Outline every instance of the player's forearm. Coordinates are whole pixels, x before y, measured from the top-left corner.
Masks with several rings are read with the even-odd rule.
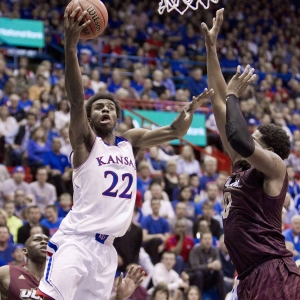
[[[206,46],[207,52],[207,66],[208,84],[209,88],[214,90],[214,94],[211,98],[212,104],[215,109],[220,105],[224,105],[225,104],[226,92],[226,88],[227,86],[224,77],[223,77],[218,57],[216,48],[213,46]]]
[[[66,65],[65,76],[65,85],[68,98],[69,102],[70,100],[71,107],[74,106],[79,105],[83,105],[84,101],[84,92],[82,81],[82,77],[77,57],[76,48],[68,48],[68,46],[66,43],[65,50],[65,61]]]
[[[186,118],[186,114],[192,104],[192,102],[188,104],[187,104],[180,113],[175,119],[170,126],[172,133],[173,136],[177,138],[181,138],[185,136],[186,134],[191,125],[193,118],[193,112],[191,112],[190,117]]]

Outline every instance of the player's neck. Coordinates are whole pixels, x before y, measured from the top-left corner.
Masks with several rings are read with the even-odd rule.
[[[111,133],[102,133],[96,134],[100,137],[101,137],[104,142],[112,146],[115,144],[115,135],[112,131]]]
[[[39,282],[41,280],[44,274],[44,272],[46,261],[42,262],[33,262],[29,259],[25,267]]]

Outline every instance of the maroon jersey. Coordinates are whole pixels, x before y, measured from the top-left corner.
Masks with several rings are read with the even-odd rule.
[[[263,174],[253,167],[244,170],[240,160],[233,167],[233,172],[227,181],[223,190],[224,196],[223,202],[224,208],[222,213],[224,228],[225,243],[232,261],[241,279],[249,274],[255,267],[268,260],[275,258],[282,258],[290,271],[299,274],[292,258],[292,253],[285,248],[285,240],[282,234],[281,219],[283,205],[288,186],[288,179],[287,174],[285,179],[279,196],[275,197],[271,197],[266,194],[263,189]]]
[[[18,266],[9,266],[10,270],[10,283],[8,291],[8,300],[42,300],[42,298],[36,295],[36,290],[39,284],[39,282],[29,271],[22,267]]]

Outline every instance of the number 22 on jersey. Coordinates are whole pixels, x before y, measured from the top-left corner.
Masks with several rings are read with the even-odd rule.
[[[230,208],[232,203],[232,199],[231,194],[230,192],[225,192],[224,195],[223,200],[223,204],[224,210],[223,208],[222,215],[223,219],[226,219],[228,217]]]
[[[119,180],[119,175],[112,171],[105,171],[104,173],[104,177],[107,178],[108,176],[112,178],[112,182],[110,187],[102,193],[102,195],[112,197],[117,197],[119,191],[115,189],[117,185]],[[128,173],[125,173],[120,176],[122,181],[126,181],[127,179],[127,187],[122,191],[120,193],[118,197],[121,198],[127,199],[131,199],[132,193],[133,192],[128,193],[131,188],[133,182],[133,178],[132,174]]]

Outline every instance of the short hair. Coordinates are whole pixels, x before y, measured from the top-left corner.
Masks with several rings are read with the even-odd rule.
[[[162,257],[166,254],[170,254],[174,255],[175,259],[176,258],[176,254],[174,252],[170,251],[164,251],[162,255]]]
[[[154,185],[156,184],[162,186],[163,182],[163,179],[160,177],[153,177],[151,180],[150,184],[149,185],[149,189]]]
[[[35,209],[39,209],[39,206],[35,205],[30,205],[32,206],[27,207],[27,213],[31,212],[30,211],[30,210]]]
[[[47,168],[45,166],[41,166],[37,168],[36,171],[36,176],[40,170],[46,170],[47,175],[48,173]]]
[[[8,200],[7,202],[6,200],[4,204],[3,205],[4,210],[5,208],[8,204],[13,204],[15,207],[15,202],[12,200]]]
[[[32,112],[28,112],[26,115],[26,118],[30,117],[28,116],[32,116],[36,119],[34,120],[38,120],[38,118],[37,114],[36,114]]]
[[[212,202],[210,201],[206,201],[203,203],[202,210],[204,208],[213,209],[214,206]]]
[[[156,299],[156,295],[158,291],[161,291],[166,293],[167,297],[168,300],[169,298],[169,293],[170,295],[168,285],[164,282],[159,282],[154,289],[152,294],[150,300],[152,300]]]
[[[284,129],[279,126],[272,124],[263,124],[258,126],[258,128],[257,128],[262,135],[261,137],[261,141],[266,144],[267,147],[272,147],[275,153],[280,156],[282,160],[288,158],[291,149],[291,145],[289,137]]]
[[[214,157],[210,156],[206,156],[204,159],[204,164],[208,164],[206,163],[212,162],[216,164],[217,164],[217,159]]]
[[[291,219],[291,223],[294,223],[292,222],[296,221],[300,220],[300,215],[294,215]]]
[[[96,93],[96,94],[89,98],[88,100],[85,108],[86,108],[87,117],[90,118],[91,116],[92,105],[95,101],[105,99],[111,100],[114,104],[116,108],[117,117],[120,118],[122,110],[119,103],[114,97],[112,94],[108,93]]]
[[[52,209],[56,212],[58,212],[58,209],[56,205],[48,205],[45,207],[45,211],[47,209]]]
[[[139,163],[138,168],[138,172],[139,172],[143,169],[148,168],[146,169],[150,170],[150,164],[146,161],[141,161],[143,162]]]

